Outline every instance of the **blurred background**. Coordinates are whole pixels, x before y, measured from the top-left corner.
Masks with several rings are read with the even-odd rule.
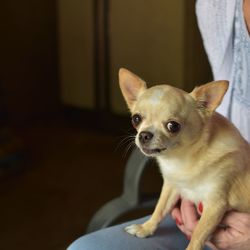
[[[120,67],[128,68],[151,84],[160,83],[168,83],[189,91],[196,85],[211,80],[211,74],[203,48],[195,17],[195,1],[175,0],[56,0],[8,0],[1,3],[0,25],[1,29],[0,92],[0,218],[1,250],[64,249],[75,239],[84,234],[87,224],[97,209],[107,201],[121,194],[124,169],[129,152],[125,137],[134,133],[131,128],[126,106],[119,91],[117,74]],[[145,185],[149,189],[160,191],[159,175],[156,169],[155,177],[151,172],[146,177]]]

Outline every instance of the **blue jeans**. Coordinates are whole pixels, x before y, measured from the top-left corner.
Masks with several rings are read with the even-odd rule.
[[[143,239],[138,238],[134,236],[130,235],[124,231],[124,227],[134,224],[142,223],[149,218],[147,217],[141,219],[115,226],[104,229],[98,231],[81,237],[71,244],[67,250],[184,250],[187,246],[189,241],[186,238],[179,230],[176,226],[174,221],[169,216],[162,222],[157,230],[153,236]],[[207,247],[203,249],[210,250]]]

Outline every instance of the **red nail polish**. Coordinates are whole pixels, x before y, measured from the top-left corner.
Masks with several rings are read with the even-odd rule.
[[[175,220],[175,221],[177,225],[181,225],[181,223],[177,217]]]
[[[201,201],[198,205],[198,209],[201,214],[203,211],[203,205]]]

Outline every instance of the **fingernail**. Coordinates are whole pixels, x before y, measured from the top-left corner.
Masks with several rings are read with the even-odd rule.
[[[176,217],[175,221],[177,225],[181,225],[181,223],[179,219],[177,218]]]
[[[198,205],[198,209],[201,214],[203,211],[203,205],[201,201]]]

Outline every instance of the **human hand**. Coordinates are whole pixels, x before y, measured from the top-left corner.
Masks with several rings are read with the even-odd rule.
[[[223,219],[220,224],[224,227],[219,226],[213,234],[210,239],[206,244],[213,250],[250,250],[250,214],[235,212],[237,211],[231,211],[226,213]],[[182,232],[190,239],[193,232],[199,220],[200,214],[202,213],[203,207],[201,203],[198,206],[198,210],[193,203],[187,200],[182,200],[180,206],[176,206],[172,211],[172,216],[175,220],[177,225]]]

